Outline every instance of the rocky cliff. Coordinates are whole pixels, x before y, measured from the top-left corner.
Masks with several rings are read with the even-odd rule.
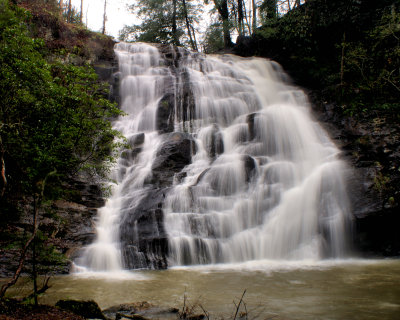
[[[354,175],[350,180],[351,190],[350,197],[352,201],[354,218],[354,245],[362,256],[400,256],[400,239],[398,228],[400,221],[399,209],[400,197],[400,129],[396,118],[386,113],[375,114],[368,117],[353,116],[343,113],[343,109],[337,104],[324,102],[319,94],[315,92],[311,94],[314,110],[319,121],[323,122],[338,146],[343,150],[343,156],[354,170]]]

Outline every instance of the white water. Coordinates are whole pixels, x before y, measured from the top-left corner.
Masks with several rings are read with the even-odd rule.
[[[307,99],[302,91],[284,84],[285,75],[276,63],[262,59],[245,59],[232,56],[193,58],[189,56],[183,66],[189,74],[190,84],[195,96],[195,109],[190,131],[196,138],[198,152],[193,158],[193,163],[184,169],[188,176],[170,192],[163,208],[166,215],[165,227],[169,235],[169,265],[229,263],[265,259],[293,260],[320,259],[326,256],[341,257],[346,253],[346,228],[349,223],[349,210],[344,179],[345,165],[338,157],[339,152],[319,124],[310,117]],[[223,152],[214,159],[209,153],[214,135],[222,138]],[[246,161],[254,164],[254,169],[246,171]],[[249,116],[255,113],[253,124],[249,124]]]
[[[151,176],[151,166],[162,139],[156,130],[155,114],[158,103],[167,90],[177,96],[175,110],[175,131],[187,131],[196,139],[197,151],[192,158],[192,163],[183,169],[186,177],[175,185],[166,197],[163,208],[169,245],[169,265],[232,263],[266,259],[273,260],[317,260],[327,257],[343,257],[347,250],[347,236],[350,216],[345,184],[346,165],[338,158],[339,152],[320,125],[312,119],[307,100],[303,92],[284,83],[285,75],[276,63],[262,59],[247,59],[231,56],[210,57],[184,54],[174,74],[166,67],[156,48],[143,44],[117,44],[116,51],[120,62],[122,108],[128,115],[115,122],[114,127],[119,130],[131,141],[140,133],[145,134],[141,152],[135,157],[121,156],[113,176],[118,183],[105,207],[100,210],[97,225],[97,240],[87,248],[84,258],[77,263],[91,270],[121,270],[123,266],[119,244],[119,220],[126,207],[133,209],[146,193],[145,181]],[[185,86],[187,80],[193,94],[194,108],[189,108],[187,100],[178,97]]]
[[[100,209],[96,223],[96,231],[97,237],[94,243],[87,247],[83,256],[77,263],[79,271],[120,271],[123,267],[119,236],[119,222],[124,210],[129,210],[135,207],[146,192],[145,181],[151,174],[151,168],[155,153],[161,140],[156,130],[155,118],[156,108],[166,89],[166,85],[171,79],[170,71],[162,65],[162,60],[157,49],[149,45],[143,44],[130,45],[123,43],[116,45],[115,52],[119,60],[121,108],[126,114],[113,123],[113,127],[122,133],[134,150],[141,150],[137,157],[132,154],[130,149],[123,151],[113,172],[111,178],[117,183],[113,186],[112,195],[107,201],[105,207]]]

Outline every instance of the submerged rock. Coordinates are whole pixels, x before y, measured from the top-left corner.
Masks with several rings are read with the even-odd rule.
[[[110,307],[102,312],[110,319],[134,319],[138,320],[153,319],[176,319],[177,317],[178,309],[174,308],[164,308],[155,306],[145,301],[135,303],[123,304],[116,306]]]

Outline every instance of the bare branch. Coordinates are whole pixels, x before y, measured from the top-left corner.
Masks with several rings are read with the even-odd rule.
[[[234,316],[233,320],[235,320],[239,311],[240,306],[243,300],[243,298],[247,290],[246,288],[243,293],[237,306],[236,307],[236,312]]]

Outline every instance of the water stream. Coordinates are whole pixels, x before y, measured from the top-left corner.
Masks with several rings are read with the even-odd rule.
[[[395,260],[367,261],[335,261],[317,262],[291,262],[281,263],[274,261],[261,261],[219,266],[177,267],[166,270],[150,270],[132,271],[122,276],[112,278],[109,274],[73,275],[53,277],[50,281],[51,288],[39,297],[41,303],[55,304],[58,300],[67,298],[84,300],[93,299],[104,309],[118,304],[146,301],[160,307],[173,307],[181,309],[183,305],[183,298],[186,293],[188,305],[200,304],[212,315],[211,319],[231,319],[235,308],[233,301],[238,302],[244,290],[247,289],[244,299],[248,310],[248,319],[305,320],[314,319],[335,320],[352,319],[375,320],[398,320],[400,312],[400,262]],[[21,286],[9,289],[21,294]],[[29,294],[32,286],[29,280],[26,286]],[[202,312],[198,307],[196,313]]]
[[[157,47],[144,44],[120,44],[115,47],[119,62],[121,108],[127,114],[114,122],[114,127],[124,134],[132,148],[123,151],[112,176],[116,183],[111,197],[99,212],[96,241],[88,247],[78,265],[89,271],[117,271],[126,268],[155,268],[160,259],[166,258],[168,266],[245,262],[265,259],[286,261],[311,259],[342,258],[349,254],[348,239],[351,223],[351,217],[345,182],[348,169],[339,156],[340,152],[319,124],[312,118],[307,98],[301,90],[287,84],[287,77],[277,63],[259,58],[242,58],[231,55],[208,56],[170,48],[170,58]],[[155,160],[165,153],[165,144],[179,139],[183,133],[194,145],[188,156],[190,161],[174,173],[172,184],[162,189],[158,185],[166,184],[154,175]],[[143,201],[162,190],[162,202],[146,216],[143,212]],[[171,104],[173,111],[161,117],[159,113]],[[151,220],[151,227],[141,224],[146,219]],[[170,136],[170,131],[181,135]]]

